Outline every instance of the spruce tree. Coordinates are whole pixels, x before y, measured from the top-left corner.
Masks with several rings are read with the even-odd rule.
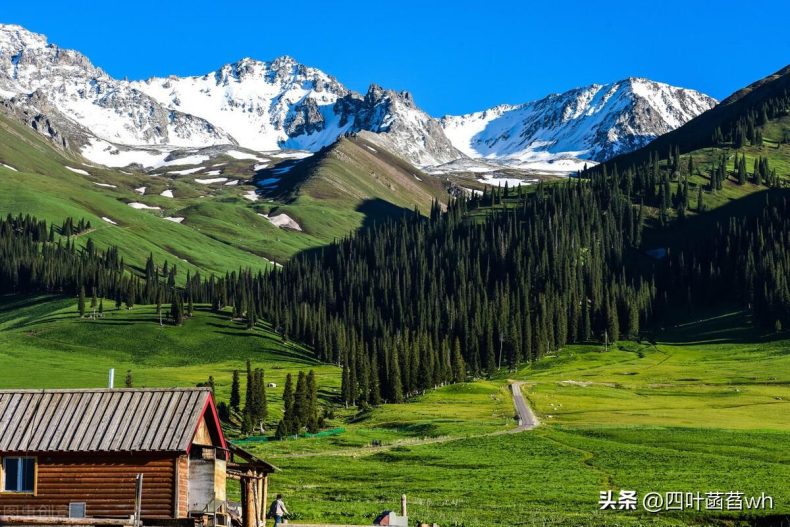
[[[78,310],[80,318],[84,318],[86,309],[86,304],[85,289],[82,285],[79,290],[78,303]]]
[[[239,370],[233,370],[231,390],[229,404],[230,408],[234,411],[238,412],[240,405],[240,387]]]

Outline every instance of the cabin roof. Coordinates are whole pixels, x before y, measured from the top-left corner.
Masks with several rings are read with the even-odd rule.
[[[131,389],[55,389],[33,390],[0,390],[0,452],[54,453],[117,452],[184,452],[188,451],[200,419],[204,415],[217,426],[222,447],[226,446],[216,415],[210,389],[203,388]]]

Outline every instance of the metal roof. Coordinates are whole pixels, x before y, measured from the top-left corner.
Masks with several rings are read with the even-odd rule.
[[[74,390],[0,390],[0,452],[98,452],[187,451],[200,419],[209,404],[210,390],[206,388],[186,388],[182,389],[96,389]]]

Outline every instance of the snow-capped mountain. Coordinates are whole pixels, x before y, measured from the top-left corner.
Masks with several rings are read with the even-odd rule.
[[[48,44],[46,37],[15,25],[0,25],[0,109],[93,161],[114,166],[154,159],[174,148],[192,149],[231,144],[257,151],[292,149],[317,151],[349,133],[366,132],[367,139],[421,167],[443,165],[466,157],[483,158],[489,163],[506,164],[567,173],[580,167],[584,160],[599,161],[636,148],[676,128],[716,103],[704,94],[642,79],[631,79],[608,85],[593,85],[517,106],[503,106],[464,116],[448,116],[438,121],[417,107],[410,93],[387,90],[373,84],[364,95],[347,89],[334,77],[284,56],[267,63],[247,58],[201,76],[157,78],[131,82],[111,77],[78,52]]]
[[[207,121],[194,116],[165,108],[154,100],[125,82],[114,79],[95,66],[83,55],[75,51],[62,49],[48,43],[45,36],[32,33],[19,26],[0,25],[0,97],[14,98],[17,105],[57,114],[49,117],[64,126],[75,124],[104,140],[121,144],[164,144],[178,146],[209,145],[233,142],[230,137]]]
[[[317,69],[301,65],[288,56],[269,62],[244,59],[202,76],[158,78],[133,82],[112,78],[77,51],[62,49],[47,42],[46,37],[15,25],[0,25],[0,99],[11,99],[13,103],[2,105],[18,116],[24,114],[28,123],[44,119],[51,124],[49,133],[63,136],[63,144],[76,143],[85,156],[104,163],[110,153],[117,159],[130,159],[127,147],[183,147],[194,148],[233,143],[259,152],[286,148],[316,151],[332,143],[343,134],[365,130],[375,132],[395,152],[418,165],[443,163],[461,157],[444,135],[437,121],[417,108],[409,94],[384,90],[374,85],[364,96],[348,90],[334,78]]]
[[[596,84],[562,93],[550,95],[540,100],[519,105],[503,105],[484,111],[461,116],[446,116],[441,121],[444,131],[455,147],[468,156],[518,164],[529,167],[551,169],[552,165],[580,168],[586,159],[599,162],[643,146],[658,136],[675,129],[715,105],[716,100],[697,91],[680,88],[642,78],[630,78],[622,81],[604,85]]]

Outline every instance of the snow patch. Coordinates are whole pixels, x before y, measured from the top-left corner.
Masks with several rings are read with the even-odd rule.
[[[260,198],[259,197],[255,190],[251,190],[246,192],[242,197],[250,201],[256,201]]]
[[[279,214],[274,216],[270,216],[258,213],[258,215],[265,218],[269,221],[274,225],[280,228],[285,228],[299,231],[303,231],[302,230],[301,226],[293,219],[284,213]]]
[[[0,165],[1,165],[7,169],[12,170],[10,171],[18,172],[18,170],[12,166],[4,163],[0,163]]]
[[[294,151],[290,152],[279,152],[271,155],[274,157],[285,159],[304,159],[312,156],[313,154],[312,152],[304,151]]]
[[[516,178],[500,177],[496,177],[495,174],[487,174],[481,177],[483,178],[478,180],[479,182],[487,184],[487,185],[503,187],[506,185],[511,188],[523,185],[530,185],[539,181],[536,179],[525,180]]]
[[[143,210],[161,210],[161,208],[156,206],[150,206],[143,203],[137,202],[132,202],[127,204],[134,209]]]
[[[236,150],[230,150],[224,153],[229,156],[238,160],[253,160],[261,162],[266,160],[253,154]]]
[[[238,185],[239,181],[240,180],[230,180],[223,185],[228,186],[234,186]]]
[[[143,187],[135,188],[134,191],[142,195],[144,195],[146,191],[147,187],[145,186],[141,186]]]
[[[108,217],[104,216],[101,219],[106,222],[113,225],[117,225],[117,223]]]
[[[168,171],[167,174],[180,175],[188,175],[196,173],[201,171],[204,170],[204,167],[198,167],[196,168],[188,169],[172,171]]]
[[[227,178],[223,177],[219,177],[221,178],[198,179],[193,180],[197,183],[205,185],[216,183],[223,183],[227,181]]]
[[[109,188],[117,188],[117,186],[116,185],[104,183],[94,182],[94,185],[96,185],[100,187]]]
[[[91,175],[86,171],[78,168],[74,168],[69,166],[65,166],[65,168],[73,172],[82,175],[87,176]]]
[[[174,198],[173,190],[169,189],[166,189],[160,193],[160,197],[161,196],[169,198]]]
[[[179,223],[179,224],[183,222],[185,218],[183,217],[165,217],[164,219],[175,223]]]

